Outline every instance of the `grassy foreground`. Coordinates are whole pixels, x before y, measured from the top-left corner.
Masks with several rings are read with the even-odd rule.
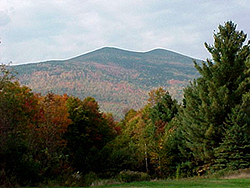
[[[164,180],[145,182],[137,182],[118,184],[114,185],[96,186],[99,188],[99,187],[103,188],[107,187],[126,188],[149,188],[153,187],[158,188],[169,188],[167,187],[174,188],[202,188],[250,188],[250,179],[243,179],[192,179],[172,180]]]

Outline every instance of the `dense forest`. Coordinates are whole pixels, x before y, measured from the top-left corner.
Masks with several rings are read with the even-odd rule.
[[[7,186],[26,186],[49,185],[82,186],[91,184],[91,181],[97,178],[119,178],[124,181],[145,180],[152,178],[176,178],[196,176],[213,173],[222,170],[232,170],[250,168],[250,73],[250,42],[246,40],[247,35],[242,31],[236,30],[236,24],[230,21],[218,26],[218,32],[214,34],[214,45],[204,44],[213,57],[202,64],[194,63],[195,68],[199,71],[200,77],[191,82],[184,90],[183,102],[179,103],[163,88],[152,90],[148,95],[148,103],[142,108],[138,110],[131,109],[127,111],[124,118],[118,122],[113,119],[113,114],[101,112],[97,101],[93,98],[89,97],[82,99],[65,94],[59,95],[49,92],[45,95],[33,92],[29,87],[20,84],[15,78],[15,73],[10,66],[1,65],[0,87],[0,185]]]
[[[94,97],[98,103],[101,111],[112,113],[116,120],[123,118],[125,111],[132,108],[136,110],[140,109],[146,104],[149,91],[161,87],[165,88],[170,92],[171,96],[180,101],[182,100],[183,88],[188,85],[189,81],[197,78],[199,74],[192,64],[194,59],[197,63],[201,63],[201,61],[168,50],[162,49],[156,49],[145,52],[136,52],[119,49],[117,48],[106,47],[72,58],[64,60],[53,60],[49,61],[32,63],[21,65],[13,66],[14,70],[18,72],[17,77],[21,85],[25,85],[32,89],[32,91],[40,93],[44,95],[49,91],[61,95],[65,93],[83,99],[89,96]]]

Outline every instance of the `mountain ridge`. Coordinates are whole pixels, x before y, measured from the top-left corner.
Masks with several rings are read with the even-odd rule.
[[[104,47],[82,54],[81,54],[71,58],[65,60],[71,60],[80,58],[84,56],[99,52],[112,53],[124,53],[132,55],[142,55],[146,54],[161,55],[175,55],[177,56],[182,55],[182,56],[187,58],[191,58],[195,60],[201,61],[203,61],[196,58],[193,58],[183,54],[177,53],[179,52],[174,52],[174,51],[161,48],[157,48],[147,51],[137,51],[127,50],[119,48],[113,47]],[[64,61],[63,59],[62,61]]]
[[[105,47],[65,60],[52,60],[48,61],[14,66],[15,70],[19,73],[18,77],[22,85],[26,85],[35,91],[44,94],[49,91],[59,94],[67,93],[67,94],[82,98],[90,96],[95,98],[99,103],[102,111],[109,111],[115,114],[119,117],[122,117],[122,112],[126,109],[134,108],[138,109],[145,105],[148,97],[148,92],[153,89],[160,87],[166,88],[176,98],[181,100],[182,92],[183,87],[187,85],[189,81],[197,77],[198,73],[193,64],[194,59],[174,52],[163,49],[155,49],[145,52],[137,52],[124,50],[112,47]]]

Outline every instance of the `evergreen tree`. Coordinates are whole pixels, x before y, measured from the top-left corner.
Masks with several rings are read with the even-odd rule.
[[[239,169],[250,168],[250,93],[246,93],[248,94],[243,95],[243,100],[242,104],[238,105],[233,109],[231,114],[229,115],[228,124],[226,124],[226,131],[224,136],[223,141],[219,147],[215,149],[216,162],[215,167],[220,169],[222,168]]]
[[[182,126],[182,131],[186,141],[186,148],[191,151],[195,161],[199,165],[214,163],[214,148],[217,148],[221,142],[225,131],[228,128],[225,123],[231,113],[233,108],[242,103],[242,95],[249,91],[250,86],[248,81],[249,77],[248,67],[246,61],[250,53],[250,47],[249,42],[245,45],[246,35],[241,31],[237,31],[236,26],[233,22],[229,21],[224,26],[220,25],[218,33],[214,34],[214,45],[212,46],[205,43],[206,48],[212,54],[212,60],[207,60],[207,63],[203,62],[202,67],[195,62],[195,66],[200,73],[201,77],[196,80],[184,90],[184,95],[185,107],[180,114],[180,119]]]

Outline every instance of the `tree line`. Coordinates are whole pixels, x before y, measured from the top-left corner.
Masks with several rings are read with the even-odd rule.
[[[33,92],[30,88],[20,85],[15,78],[14,73],[8,66],[2,65],[0,79],[0,184],[6,186],[18,185],[22,186],[44,184],[48,184],[52,182],[67,186],[80,185],[87,185],[87,177],[95,176],[101,178],[115,178],[122,170],[144,172],[153,177],[171,178],[188,177],[197,175],[210,174],[220,170],[236,170],[250,167],[250,64],[250,42],[246,40],[247,36],[243,31],[236,30],[236,24],[228,20],[224,25],[219,25],[218,32],[214,34],[214,45],[204,44],[213,58],[201,64],[194,63],[200,74],[199,78],[191,82],[184,90],[184,95],[182,103],[178,103],[165,89],[159,88],[150,92],[148,102],[141,110],[128,110],[123,119],[118,122],[114,120],[112,114],[100,112],[98,104],[94,98],[90,97],[83,99],[66,95],[57,95],[50,92],[44,96]]]

